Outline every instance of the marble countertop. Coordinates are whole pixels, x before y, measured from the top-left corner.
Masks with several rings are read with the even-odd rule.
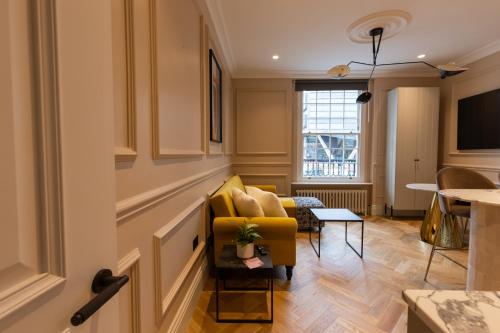
[[[434,183],[409,183],[411,184],[406,184],[406,187],[409,189],[425,191],[436,192],[438,191],[437,185]]]
[[[448,197],[459,200],[471,202],[479,202],[491,205],[500,206],[500,189],[448,189],[439,191],[439,194]]]
[[[488,291],[439,290],[404,290],[403,297],[408,305],[415,313],[429,328],[435,332],[446,332],[457,333],[461,332],[488,333],[500,332],[500,292]]]

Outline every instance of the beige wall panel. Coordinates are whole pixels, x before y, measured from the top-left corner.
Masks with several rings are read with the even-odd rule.
[[[159,322],[156,317],[155,256],[153,243],[154,235],[200,198],[205,198],[207,192],[221,185],[231,171],[229,158],[222,154],[205,155],[203,151],[208,149],[205,138],[207,134],[203,100],[208,92],[200,92],[201,87],[206,85],[202,80],[201,57],[204,52],[207,58],[202,58],[208,65],[208,51],[201,49],[201,14],[209,28],[212,26],[206,9],[200,5],[201,1],[181,0],[134,0],[135,79],[137,128],[137,149],[139,153],[134,161],[124,161],[116,163],[117,229],[119,259],[137,248],[140,252],[140,324],[141,332],[153,333],[158,332],[182,331],[205,279],[207,270],[203,252],[193,263],[187,252],[180,256],[171,254],[182,248],[192,253],[192,231],[198,230],[200,247],[206,238],[205,231],[208,224],[204,213],[196,218],[188,218],[182,224],[182,229],[172,232],[162,243],[161,267],[164,271],[161,296],[165,297],[175,281],[174,276],[188,264],[192,266],[173,298],[168,298],[170,304]],[[152,140],[155,136],[155,132],[159,134],[158,142],[164,156],[152,156]],[[120,317],[130,323],[128,304],[130,300],[125,298]],[[150,45],[151,22],[158,28],[155,36],[157,53],[152,54],[155,45]],[[215,49],[220,50],[218,40],[207,28],[208,37],[213,41]],[[151,60],[157,54],[158,70],[151,72]],[[218,51],[218,59],[222,67],[226,68],[223,52]],[[231,87],[227,83],[223,88],[223,97],[231,93]],[[158,114],[161,125],[155,119],[155,103],[158,103]],[[156,90],[154,84],[154,73],[158,74]],[[234,108],[230,105],[226,112],[232,113]],[[230,82],[230,73],[225,74]]]
[[[238,89],[236,93],[236,153],[240,155],[287,155],[289,150],[289,142],[288,138],[290,129],[283,120],[287,118],[288,114],[287,91],[247,90]]]
[[[237,174],[283,174],[288,176],[282,177],[261,179],[265,184],[274,184],[278,182],[279,192],[283,194],[290,192],[290,183],[292,179],[292,134],[293,130],[292,121],[293,104],[292,99],[293,93],[292,88],[294,82],[290,79],[238,79],[233,81],[234,127],[234,148],[233,171]],[[260,179],[248,179],[253,182]]]
[[[37,171],[40,166],[36,164],[35,151],[41,147],[35,146],[34,119],[32,100],[32,71],[30,54],[28,13],[29,7],[25,1],[20,1],[10,8],[11,13],[18,14],[9,27],[9,6],[3,2],[2,19],[2,41],[11,43],[5,46],[7,52],[2,52],[0,69],[1,77],[0,86],[2,90],[0,124],[0,150],[2,157],[2,166],[0,174],[1,193],[0,198],[1,207],[0,212],[0,252],[2,253],[0,261],[0,292],[14,285],[39,272],[41,268],[38,256],[40,217],[37,213]]]
[[[289,174],[284,173],[282,174],[276,173],[278,174],[267,174],[261,173],[263,174],[251,173],[239,173],[242,180],[245,185],[265,185],[269,184],[272,185],[276,185],[277,189],[277,194],[282,196],[289,195],[290,192],[288,184],[289,184]]]
[[[134,59],[133,12],[133,0],[113,0],[111,4],[113,13],[112,18],[112,37],[113,59],[114,99],[114,118],[115,158],[117,161],[132,160],[136,157],[136,123],[135,106]]]
[[[442,166],[458,166],[471,168],[482,173],[489,178],[497,183],[500,182],[499,176],[500,170],[500,149],[486,150],[477,150],[457,151],[456,146],[457,139],[456,135],[458,100],[462,98],[471,96],[500,88],[500,52],[468,65],[470,70],[458,76],[450,78],[442,82],[442,87],[440,133],[440,162]]]
[[[167,0],[152,0],[154,37],[152,36],[154,59],[153,75],[152,80],[156,81],[153,86],[157,107],[154,111],[155,130],[154,137],[154,153],[157,158],[202,155],[204,148],[204,115],[202,78],[204,71],[202,67],[205,63],[203,58],[205,53],[201,51],[203,22],[200,18],[200,12],[193,1]]]

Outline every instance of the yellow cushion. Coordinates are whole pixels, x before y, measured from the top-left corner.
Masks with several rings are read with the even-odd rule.
[[[231,193],[232,189],[236,187],[245,192],[245,189],[240,177],[238,176],[233,176],[210,198],[210,204],[214,213],[216,217],[234,217],[238,216],[237,212],[234,206]]]
[[[236,187],[233,187],[232,194],[233,202],[239,215],[246,217],[264,217],[264,212],[259,204],[256,199],[242,191]]]
[[[290,197],[279,197],[280,201],[288,216],[291,217],[296,217],[296,208],[295,201]]]
[[[276,194],[270,192],[264,191],[256,187],[246,186],[247,193],[256,200],[262,208],[266,217],[288,217],[288,216]]]

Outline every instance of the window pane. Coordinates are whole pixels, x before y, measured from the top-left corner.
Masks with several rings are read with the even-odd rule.
[[[360,119],[360,107],[356,102],[359,91],[311,91],[303,93],[303,177],[357,177],[359,168],[359,141]]]

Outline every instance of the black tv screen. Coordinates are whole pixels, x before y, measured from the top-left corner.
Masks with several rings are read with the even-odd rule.
[[[458,102],[458,115],[457,138],[457,150],[480,149],[500,149],[500,89],[461,99]]]

